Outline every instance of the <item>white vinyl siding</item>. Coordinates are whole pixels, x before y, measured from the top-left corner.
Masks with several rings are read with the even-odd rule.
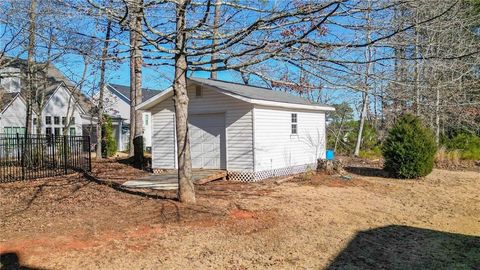
[[[124,100],[117,96],[116,92],[111,92],[114,91],[109,88],[111,87],[106,87],[106,91],[104,93],[104,105],[106,114],[107,114],[113,117],[120,117],[124,119],[126,123],[130,123],[130,104],[124,101]]]
[[[255,151],[255,171],[260,171],[284,168],[299,165],[316,163],[317,158],[325,158],[325,112],[302,110],[276,108],[256,105],[254,109]],[[296,120],[297,134],[292,134],[292,114],[296,114]]]
[[[69,91],[68,91],[62,86],[55,91],[54,95],[50,97],[45,106],[43,112],[44,121],[42,124],[43,127],[42,130],[47,126],[52,128],[52,130],[59,129],[60,135],[63,135],[62,130],[66,126],[62,124],[61,118],[66,116],[67,114],[75,119],[72,120],[67,132],[69,132],[70,128],[75,128],[77,134],[81,135],[82,127],[82,118],[80,112],[81,111],[80,107],[76,104]],[[51,116],[51,124],[47,125],[45,122],[45,117]],[[72,109],[74,109],[73,115],[72,113]]]
[[[157,169],[174,169],[176,164],[175,147],[176,142],[175,139],[175,129],[174,122],[175,120],[173,100],[170,98],[154,107],[151,112],[152,128],[152,168]]]
[[[26,106],[22,99],[18,95],[9,106],[5,110],[0,116],[0,133],[5,132],[4,128],[19,127],[25,127],[26,111]]]
[[[189,114],[225,113],[226,138],[227,150],[227,170],[253,170],[253,146],[252,123],[252,111],[253,105],[220,93],[207,87],[202,86],[201,97],[196,97],[196,90],[193,84],[188,89],[188,94],[190,98],[189,110]]]
[[[195,85],[191,85],[188,89],[189,100],[189,115],[217,113],[225,113],[226,141],[227,170],[246,170],[253,171],[253,146],[252,123],[252,111],[253,105],[222,94],[207,87],[202,87],[201,96],[197,98]],[[153,125],[152,150],[153,168],[175,168],[175,138],[174,115],[173,102],[171,96],[164,101],[157,105],[152,110]]]

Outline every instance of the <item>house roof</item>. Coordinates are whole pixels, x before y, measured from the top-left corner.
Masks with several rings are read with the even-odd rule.
[[[109,84],[109,87],[119,93],[121,96],[125,101],[125,102],[130,103],[130,87],[128,86],[116,84]],[[146,88],[142,88],[142,102],[144,102],[148,100],[161,92],[162,91]]]
[[[6,93],[0,93],[0,113],[4,111],[12,101],[16,98],[19,93],[10,93],[4,92]],[[0,88],[0,91],[4,90]]]
[[[94,106],[89,98],[77,88],[75,84],[70,80],[57,68],[53,64],[49,64],[45,77],[47,81],[47,86],[44,91],[46,101],[53,95],[60,85],[64,85],[77,100],[79,105],[86,113],[92,110]],[[18,58],[12,58],[6,57],[2,60],[7,63],[7,67],[11,67],[20,69],[24,73],[27,68],[27,60]],[[40,69],[41,76],[43,76],[45,68]],[[27,84],[23,81],[25,76],[21,76],[22,84],[25,85]],[[21,89],[22,96],[25,96],[25,89]],[[45,66],[45,63],[35,63],[39,66]]]
[[[301,97],[290,94],[286,92],[272,90],[272,89],[256,86],[218,80],[197,78],[189,78],[187,82],[211,88],[219,92],[244,101],[249,103],[268,106],[290,108],[325,111],[334,111],[334,108],[325,104],[313,103],[308,100]],[[155,97],[148,100],[139,105],[137,109],[148,109],[162,101],[173,93],[172,87],[160,93]]]

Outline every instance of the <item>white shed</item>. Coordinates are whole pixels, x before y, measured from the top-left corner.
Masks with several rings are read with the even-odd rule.
[[[216,169],[227,170],[229,179],[243,181],[256,181],[271,177],[298,173],[314,167],[317,159],[325,157],[326,134],[325,125],[325,111],[334,111],[333,107],[312,103],[305,99],[286,93],[265,88],[210,79],[190,78],[188,82],[189,110],[188,119],[193,168]],[[152,140],[152,168],[156,171],[162,169],[177,169],[176,150],[175,113],[173,99],[173,92],[170,88],[139,105],[138,109],[151,111],[153,127]]]

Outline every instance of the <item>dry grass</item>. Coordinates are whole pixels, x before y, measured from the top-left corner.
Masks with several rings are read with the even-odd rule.
[[[295,181],[276,184],[272,181],[264,183],[248,184],[226,182],[214,182],[198,188],[198,204],[194,206],[181,205],[174,201],[157,199],[124,193],[106,186],[88,182],[76,174],[64,179],[50,179],[25,183],[0,184],[0,252],[14,258],[17,254],[20,265],[51,269],[250,269],[254,268],[297,269],[343,269],[347,268],[368,269],[471,269],[480,266],[480,196],[480,174],[476,172],[454,172],[435,169],[426,179],[402,181],[378,177],[356,176],[351,180],[319,175],[305,174]],[[134,175],[130,168],[114,164],[101,164],[94,170],[98,174],[120,182],[119,175]]]

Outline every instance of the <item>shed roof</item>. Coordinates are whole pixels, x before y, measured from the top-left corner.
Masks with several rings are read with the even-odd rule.
[[[192,81],[204,85],[206,85],[226,91],[230,92],[237,95],[252,99],[258,100],[262,100],[287,103],[309,105],[323,105],[325,104],[313,103],[307,99],[297,96],[291,94],[283,91],[276,91],[269,88],[262,87],[238,83],[230,82],[219,80],[199,78],[188,78]]]
[[[268,106],[277,107],[301,109],[324,111],[334,111],[334,108],[325,104],[313,103],[306,99],[286,92],[272,90],[272,89],[256,86],[218,80],[197,78],[189,78],[187,82],[189,84],[194,84],[209,87],[221,93],[249,103]],[[156,96],[145,101],[136,108],[140,109],[147,110],[165,99],[173,93],[172,87],[162,92],[158,92]]]

